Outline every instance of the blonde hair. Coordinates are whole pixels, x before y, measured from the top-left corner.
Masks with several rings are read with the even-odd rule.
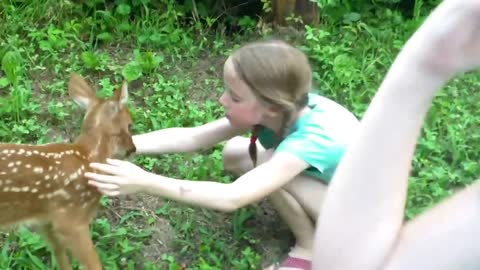
[[[291,123],[296,112],[304,108],[308,102],[308,93],[311,89],[312,85],[312,71],[307,56],[298,49],[285,42],[278,40],[270,40],[268,41],[260,41],[247,44],[235,51],[230,57],[234,66],[235,71],[240,78],[247,84],[258,99],[277,108],[283,115],[282,124],[279,137],[277,139],[277,145],[281,142],[288,132],[288,128]],[[257,159],[255,139],[250,142],[249,149],[249,153],[255,167]],[[252,129],[252,137],[256,138],[261,127],[257,126]]]

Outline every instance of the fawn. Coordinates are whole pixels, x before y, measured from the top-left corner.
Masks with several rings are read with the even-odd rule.
[[[115,156],[127,156],[136,150],[131,137],[132,120],[127,107],[128,91],[126,82],[123,83],[121,89],[117,89],[110,99],[99,99],[86,81],[78,75],[72,73],[68,86],[69,94],[73,100],[86,110],[80,134],[73,143],[56,143],[41,145],[9,144],[0,144],[0,226],[16,225],[24,223],[30,224],[43,235],[50,245],[59,269],[64,270],[72,269],[67,253],[69,249],[83,267],[89,270],[101,270],[102,266],[89,233],[89,226],[96,213],[101,195],[95,187],[89,186],[83,174],[89,167],[90,162],[104,162],[107,158]]]

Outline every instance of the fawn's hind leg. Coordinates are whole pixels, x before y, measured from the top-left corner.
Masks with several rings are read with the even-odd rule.
[[[96,251],[92,240],[90,236],[89,225],[88,223],[74,223],[67,221],[62,220],[62,222],[58,222],[54,224],[54,228],[64,239],[66,244],[67,244],[73,255],[83,267],[83,269],[88,270],[102,270],[102,266],[98,255]]]
[[[47,224],[45,225],[35,226],[33,229],[38,232],[47,240],[50,245],[56,261],[59,270],[72,270],[72,266],[67,253],[67,249],[61,239],[55,233],[53,229],[51,224]]]

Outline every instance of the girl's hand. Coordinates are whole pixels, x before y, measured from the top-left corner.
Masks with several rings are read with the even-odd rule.
[[[104,172],[105,174],[86,172],[85,176],[90,179],[89,184],[98,188],[99,191],[105,195],[110,196],[115,196],[139,192],[147,187],[148,183],[147,179],[151,176],[151,174],[130,162],[126,161],[111,159],[107,159],[108,164],[96,163],[91,163],[90,166],[94,169]]]
[[[444,0],[432,13],[406,44],[405,51],[408,56],[404,55],[406,59],[416,59],[430,71],[447,79],[450,79],[455,76],[475,69],[480,66],[480,1],[476,0]]]

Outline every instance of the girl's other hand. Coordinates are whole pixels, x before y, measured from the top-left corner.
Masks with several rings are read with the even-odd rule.
[[[98,188],[101,193],[108,196],[115,196],[140,192],[148,187],[148,179],[150,178],[151,174],[132,163],[131,162],[113,159],[107,159],[107,164],[101,163],[91,163],[90,167],[106,174],[87,172],[86,171],[85,176],[90,179],[89,184]]]

